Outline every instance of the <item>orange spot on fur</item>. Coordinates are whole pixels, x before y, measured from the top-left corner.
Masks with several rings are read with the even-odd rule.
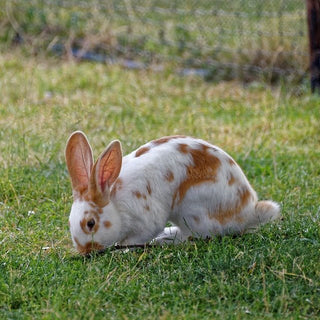
[[[175,203],[177,197],[179,197],[178,203],[181,203],[188,190],[192,187],[206,182],[215,182],[216,178],[217,172],[221,164],[220,159],[213,155],[208,152],[210,148],[204,145],[198,145],[201,147],[198,149],[190,149],[189,152],[193,160],[193,164],[192,164],[187,167],[187,175],[186,179],[182,182],[176,191],[173,198],[172,204],[172,208],[174,207]]]
[[[166,136],[159,139],[153,140],[152,142],[153,144],[158,145],[166,143],[171,140],[173,139],[182,138],[186,138],[186,136],[182,135],[176,135],[172,136]]]
[[[186,144],[181,144],[183,143],[179,144],[178,150],[182,153],[187,154],[189,152],[188,149],[188,145]]]
[[[142,192],[136,191],[132,191],[132,194],[139,199],[142,198],[145,200],[147,199],[147,196],[146,195],[141,193]]]
[[[251,196],[251,193],[249,189],[245,188],[246,189],[240,190],[242,189],[238,190],[238,194],[240,195],[240,203],[241,207],[243,207],[248,203]]]
[[[236,180],[234,176],[233,176],[231,173],[228,181],[228,185],[230,186],[234,184]]]
[[[133,191],[133,193],[132,191],[133,195],[137,197],[138,199],[142,197],[142,194],[138,191]]]
[[[170,137],[162,137],[164,138],[160,138],[156,140],[151,141],[153,142],[153,144],[158,145],[166,143],[170,140]]]
[[[150,183],[148,180],[146,188],[149,195],[151,195],[152,191],[150,184]]]
[[[226,223],[235,218],[236,222],[241,222],[243,221],[242,217],[236,217],[248,203],[252,195],[249,189],[245,187],[246,188],[239,189],[238,192],[238,201],[232,205],[228,205],[230,207],[222,208],[220,204],[220,208],[213,212],[209,212],[208,215],[209,218],[218,220],[222,225],[226,224]]]
[[[105,248],[100,244],[96,242],[87,242],[85,245],[81,245],[79,241],[76,237],[74,237],[74,241],[75,241],[77,246],[76,247],[79,253],[85,255],[86,255],[93,251],[99,251],[101,250]]]
[[[104,223],[103,223],[106,228],[110,228],[112,225],[110,221],[104,221]]]
[[[145,205],[147,206],[144,206],[145,210],[150,211],[150,209],[149,205]]]
[[[115,196],[117,192],[118,191],[122,189],[123,185],[123,180],[120,178],[118,178],[113,185],[112,189],[110,193],[111,198],[112,197],[116,197]]]
[[[87,225],[87,221],[85,218],[80,221],[80,226],[84,233],[86,234],[90,234],[91,233],[87,230],[86,223]]]
[[[135,154],[135,157],[139,157],[144,154],[148,152],[150,149],[149,147],[142,147],[138,149]]]
[[[168,171],[165,176],[165,179],[170,182],[172,182],[174,179],[174,175],[172,171]]]

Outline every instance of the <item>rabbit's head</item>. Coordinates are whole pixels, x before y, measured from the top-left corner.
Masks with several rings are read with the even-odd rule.
[[[72,184],[73,196],[74,201],[70,212],[69,223],[72,239],[77,250],[82,254],[87,254],[94,250],[100,251],[118,241],[121,228],[121,222],[110,196],[110,188],[118,177],[121,169],[122,159],[121,145],[119,141],[113,141],[99,157],[94,164],[93,159],[92,150],[86,137],[82,132],[76,131],[70,137],[67,143],[65,154],[66,156],[66,161]]]

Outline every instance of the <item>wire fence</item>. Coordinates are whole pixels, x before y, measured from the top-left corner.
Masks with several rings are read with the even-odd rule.
[[[184,74],[198,74],[212,80],[225,80],[237,78],[247,81],[263,78],[271,82],[283,79],[299,82],[305,78],[308,67],[308,42],[305,4],[303,0],[153,0],[146,1],[138,0],[90,0],[0,0],[0,4],[3,9],[0,15],[0,39],[3,44],[22,43],[29,45],[35,51],[42,49],[79,58],[111,63],[119,63],[134,68],[155,68],[160,69],[170,65]]]

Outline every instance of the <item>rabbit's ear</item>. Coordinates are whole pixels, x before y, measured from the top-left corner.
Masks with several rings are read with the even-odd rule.
[[[92,176],[95,180],[95,184],[98,191],[102,193],[102,194],[106,192],[109,193],[109,188],[119,176],[122,164],[122,155],[121,144],[118,140],[114,140],[116,141],[111,142],[104,152],[100,155],[93,169]]]
[[[68,170],[71,178],[72,187],[75,192],[81,193],[88,189],[90,174],[93,164],[93,157],[91,148],[87,139],[83,132],[77,131],[72,134],[68,140],[65,152],[66,161]]]

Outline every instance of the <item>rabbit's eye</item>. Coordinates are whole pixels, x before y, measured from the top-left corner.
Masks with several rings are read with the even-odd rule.
[[[95,220],[93,218],[88,221],[87,222],[87,227],[90,229],[88,230],[92,230],[95,224]]]

